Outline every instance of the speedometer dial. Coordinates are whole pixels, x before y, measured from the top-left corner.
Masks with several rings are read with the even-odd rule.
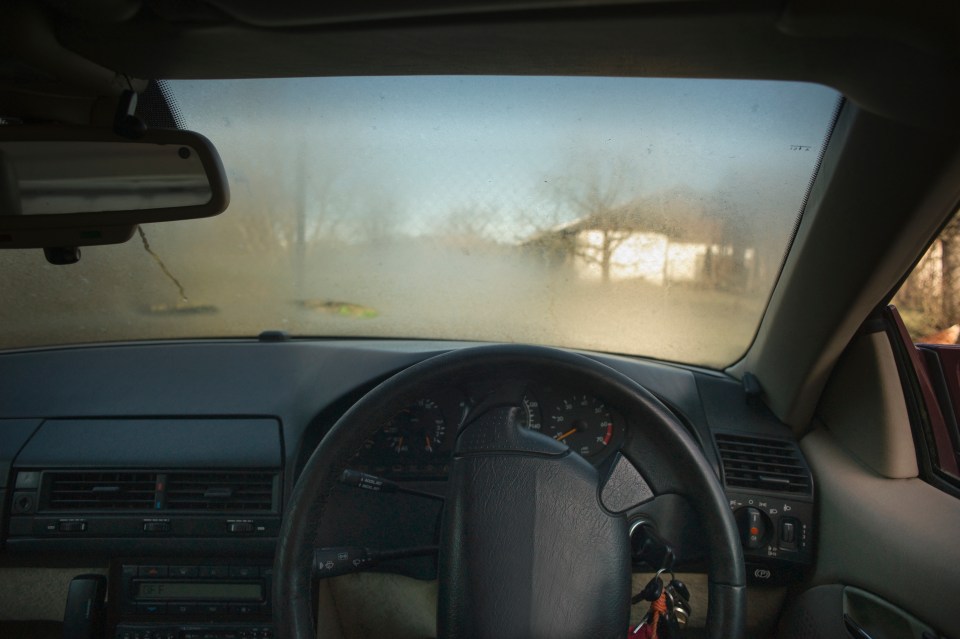
[[[523,397],[521,407],[521,418],[523,422],[522,426],[538,431],[542,430],[540,405],[537,399],[528,391]]]
[[[574,451],[586,457],[600,453],[612,441],[614,434],[614,420],[610,410],[597,398],[586,395],[564,397],[544,422],[542,432],[565,443]]]

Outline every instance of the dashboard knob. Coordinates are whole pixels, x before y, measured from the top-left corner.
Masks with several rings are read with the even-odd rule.
[[[770,534],[772,523],[767,515],[756,507],[746,507],[736,510],[735,516],[740,533],[743,546],[748,549],[762,548]]]

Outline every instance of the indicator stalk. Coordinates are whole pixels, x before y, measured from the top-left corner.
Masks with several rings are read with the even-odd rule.
[[[375,492],[408,494],[425,498],[442,501],[446,500],[443,496],[402,486],[400,483],[375,475],[346,468],[341,475],[340,482],[345,485]]]
[[[435,556],[438,551],[438,546],[425,546],[381,551],[360,547],[333,547],[317,549],[314,553],[314,571],[318,578],[327,578],[360,571],[374,567],[382,561],[394,559],[423,556]]]

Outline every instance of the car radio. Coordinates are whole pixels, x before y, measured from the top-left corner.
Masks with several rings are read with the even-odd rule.
[[[189,639],[193,637],[271,639],[274,635],[271,618],[272,565],[241,563],[224,564],[220,563],[141,564],[119,562],[111,570],[112,597],[111,618],[115,639]]]

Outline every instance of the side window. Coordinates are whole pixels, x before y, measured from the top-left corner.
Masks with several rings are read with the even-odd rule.
[[[893,298],[888,317],[904,375],[904,382],[917,407],[915,419],[916,438],[921,465],[925,479],[955,493],[960,492],[960,344],[960,216],[955,216],[932,244]]]
[[[892,304],[896,306],[914,343],[940,344],[957,344],[960,339],[960,216],[955,216],[932,244],[893,298]]]

